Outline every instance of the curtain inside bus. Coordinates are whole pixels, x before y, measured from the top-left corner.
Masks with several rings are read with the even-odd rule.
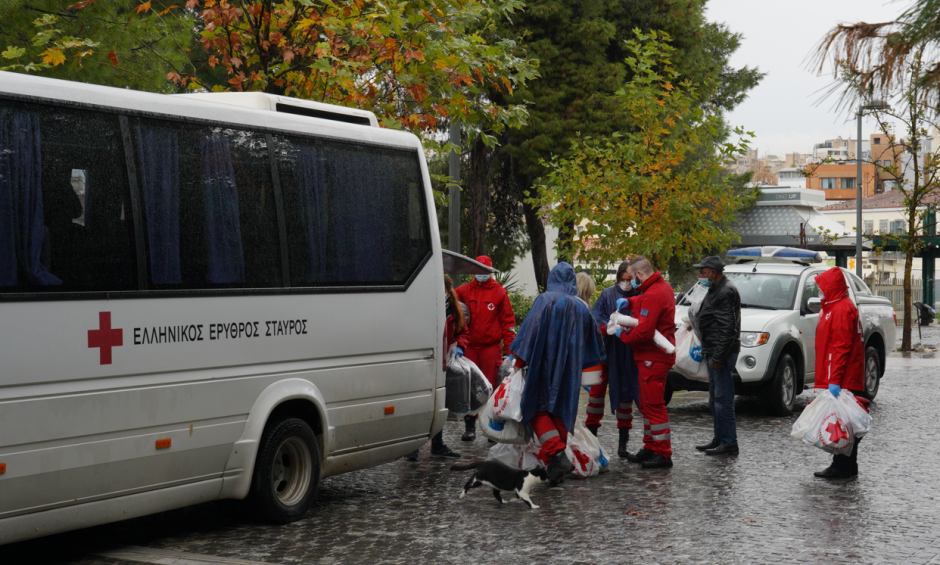
[[[228,138],[222,135],[212,134],[200,140],[206,212],[206,235],[208,255],[208,283],[242,283],[245,279],[245,272],[238,202],[233,163]]]
[[[301,205],[301,215],[304,232],[307,238],[309,255],[309,273],[306,273],[302,280],[316,280],[326,274],[328,245],[325,239],[327,231],[326,197],[326,177],[325,164],[318,149],[312,146],[301,145],[297,147],[298,156],[297,160],[299,193]]]
[[[14,286],[18,284],[17,265],[21,266],[29,283],[40,285],[60,285],[62,281],[50,273],[40,261],[45,234],[41,182],[40,120],[38,116],[31,112],[0,110],[0,286]]]
[[[180,265],[179,203],[179,144],[177,132],[168,130],[137,125],[136,129],[141,177],[148,235],[150,255],[151,276],[154,284],[178,284],[182,283]]]

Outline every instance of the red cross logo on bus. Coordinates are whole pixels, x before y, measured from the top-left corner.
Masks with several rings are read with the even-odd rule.
[[[112,352],[110,348],[123,345],[123,330],[119,328],[115,330],[111,328],[111,312],[99,312],[99,329],[95,330],[88,330],[88,348],[100,348],[100,365],[112,364]]]

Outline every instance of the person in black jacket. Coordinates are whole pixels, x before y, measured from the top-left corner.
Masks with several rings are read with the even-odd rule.
[[[710,256],[693,266],[699,269],[699,283],[709,288],[698,313],[698,326],[701,336],[703,355],[709,371],[709,404],[714,420],[714,436],[710,443],[695,447],[707,455],[737,454],[739,450],[737,441],[734,405],[734,385],[732,374],[740,349],[741,301],[735,285],[723,275],[724,262],[718,256]]]

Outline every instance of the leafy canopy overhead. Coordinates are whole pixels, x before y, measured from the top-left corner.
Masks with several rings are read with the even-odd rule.
[[[634,254],[643,254],[664,265],[673,258],[688,261],[699,258],[704,251],[727,247],[736,237],[722,220],[749,203],[745,194],[731,190],[722,162],[747,148],[747,142],[723,143],[703,155],[699,148],[712,144],[723,128],[720,115],[707,113],[696,104],[699,87],[688,80],[676,83],[679,76],[672,62],[675,52],[668,35],[657,31],[646,35],[635,29],[636,38],[626,43],[631,56],[625,59],[633,77],[616,92],[617,100],[634,121],[634,127],[603,140],[583,136],[572,141],[569,156],[546,162],[548,174],[534,203],[543,206],[553,225],[560,226],[560,238],[574,238],[576,225],[584,228],[574,243],[578,260],[603,268]],[[739,129],[734,132],[745,137],[749,135]]]

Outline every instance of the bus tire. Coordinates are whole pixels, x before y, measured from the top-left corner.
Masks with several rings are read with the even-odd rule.
[[[307,423],[297,418],[286,418],[268,424],[262,436],[252,478],[249,500],[254,516],[266,522],[277,524],[285,524],[301,519],[315,500],[320,471],[320,452],[315,434]]]

